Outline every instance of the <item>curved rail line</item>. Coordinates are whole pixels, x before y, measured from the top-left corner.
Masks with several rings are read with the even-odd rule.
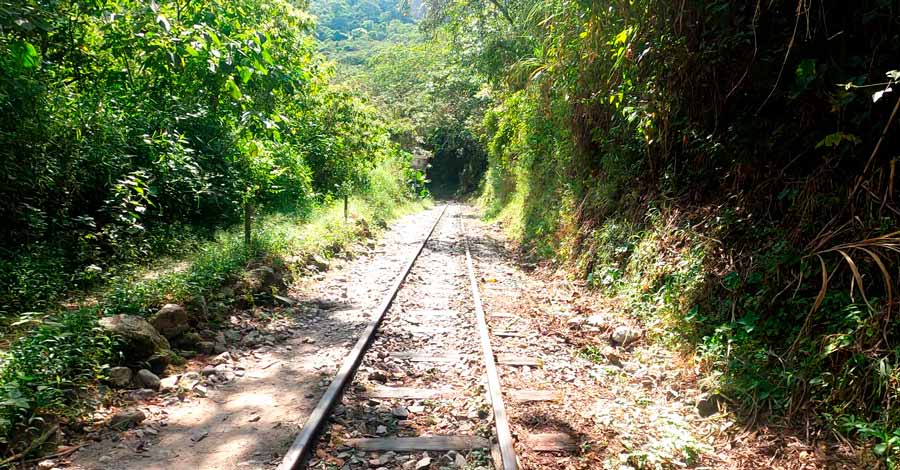
[[[340,400],[345,388],[351,382],[378,330],[407,276],[446,212],[449,205],[445,205],[416,251],[397,277],[366,329],[361,336],[311,414],[280,464],[277,470],[298,470],[306,468],[317,439],[327,421],[329,415]],[[461,217],[457,215],[459,229],[465,243],[466,264],[469,278],[488,381],[488,395],[492,407],[497,434],[497,444],[499,448],[503,470],[517,470],[518,468],[511,435],[502,398],[496,365],[490,343],[490,338],[474,271],[474,267]]]

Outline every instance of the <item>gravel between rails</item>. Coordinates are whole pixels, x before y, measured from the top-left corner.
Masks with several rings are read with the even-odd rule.
[[[492,466],[489,450],[392,452],[362,451],[346,446],[346,439],[370,437],[402,437],[448,435],[478,436],[490,439],[493,434],[490,405],[485,396],[484,369],[466,275],[464,242],[457,217],[460,207],[452,206],[439,224],[401,289],[352,383],[332,415],[330,424],[323,433],[309,468],[322,469],[396,469],[447,468],[488,469]],[[445,391],[445,395],[429,398],[370,398],[367,393],[386,386]],[[415,357],[398,357],[397,353],[408,353]]]

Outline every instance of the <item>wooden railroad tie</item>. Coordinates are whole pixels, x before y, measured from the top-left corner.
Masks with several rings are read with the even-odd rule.
[[[432,389],[405,387],[397,387],[379,386],[359,393],[360,396],[371,398],[396,399],[415,399],[420,400],[437,398],[457,395],[458,391],[451,389]]]
[[[517,316],[509,312],[501,311],[497,312],[494,312],[487,316],[490,318],[517,318]]]
[[[400,452],[423,451],[458,451],[489,448],[490,443],[487,439],[477,436],[460,435],[456,436],[432,436],[410,437],[362,438],[348,439],[343,442],[347,445],[365,451],[391,451]]]
[[[524,366],[541,367],[544,362],[540,359],[534,358],[507,353],[497,353],[497,363],[502,365],[519,366]]]
[[[446,363],[454,363],[468,359],[468,355],[455,352],[448,352],[450,353],[440,355],[426,352],[396,352],[389,355],[394,358],[408,360],[412,362],[423,362]]]
[[[525,333],[520,331],[504,330],[496,330],[493,334],[498,337],[525,337],[526,335]]]
[[[563,400],[563,393],[555,390],[531,390],[528,389],[524,390],[509,390],[508,395],[512,400],[522,402],[547,401],[554,401],[558,402]]]
[[[431,318],[454,317],[458,317],[458,312],[454,310],[446,309],[422,309],[420,310],[412,310],[405,312],[405,315],[409,316]]]
[[[531,450],[539,452],[571,452],[577,450],[578,445],[575,439],[567,433],[548,433],[528,434],[525,441]]]

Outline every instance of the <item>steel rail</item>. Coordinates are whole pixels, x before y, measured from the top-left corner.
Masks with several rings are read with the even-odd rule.
[[[370,322],[363,334],[351,351],[333,380],[304,425],[294,442],[288,450],[277,470],[299,470],[305,468],[317,438],[323,427],[331,411],[340,399],[343,391],[350,382],[362,361],[364,355],[375,336],[379,326],[397,295],[399,289],[436,228],[447,209],[445,205],[423,240],[415,253],[395,280],[393,285],[378,308],[375,316]]]
[[[474,266],[462,218],[457,214],[461,232],[465,242],[466,262],[478,327],[484,358],[488,383],[488,393],[493,411],[497,433],[497,441],[501,456],[503,470],[518,470],[518,464],[501,390],[500,382],[491,346],[489,333],[479,291],[477,280],[474,273]]]

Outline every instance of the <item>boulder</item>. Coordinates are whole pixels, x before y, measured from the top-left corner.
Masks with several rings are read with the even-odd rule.
[[[143,388],[145,388],[159,391],[161,385],[160,378],[155,374],[149,370],[145,369],[142,369],[137,372],[136,376],[136,380],[137,384]]]
[[[155,314],[150,319],[150,324],[161,334],[168,339],[173,339],[186,332],[190,329],[189,322],[189,317],[185,308],[177,304],[166,304]]]
[[[121,366],[110,368],[107,375],[109,383],[115,387],[120,388],[124,388],[130,385],[132,377],[132,372],[130,368]]]
[[[262,266],[257,268],[250,270],[245,273],[241,282],[241,290],[245,293],[259,294],[260,293],[271,293],[272,290],[281,291],[286,287],[283,280],[282,276],[277,273],[272,267],[266,266]]]
[[[721,406],[725,401],[724,397],[716,392],[705,396],[698,400],[696,407],[699,415],[702,417],[709,417],[719,412]]]
[[[624,347],[640,338],[643,332],[640,329],[628,326],[620,326],[615,329],[611,335],[611,339],[613,343],[620,345]]]
[[[116,429],[123,430],[133,426],[142,422],[146,419],[146,415],[142,411],[131,409],[121,411],[112,416],[109,421],[109,426]]]
[[[121,314],[100,319],[98,323],[105,330],[118,337],[123,341],[122,351],[127,361],[144,361],[156,356],[168,354],[170,346],[167,340],[148,322],[142,318],[134,315]]]
[[[201,341],[197,343],[198,351],[202,354],[209,355],[214,353],[216,349],[216,343],[209,341]]]
[[[204,339],[197,333],[192,331],[188,331],[173,339],[170,338],[170,343],[175,347],[185,349],[196,350],[199,344]]]

